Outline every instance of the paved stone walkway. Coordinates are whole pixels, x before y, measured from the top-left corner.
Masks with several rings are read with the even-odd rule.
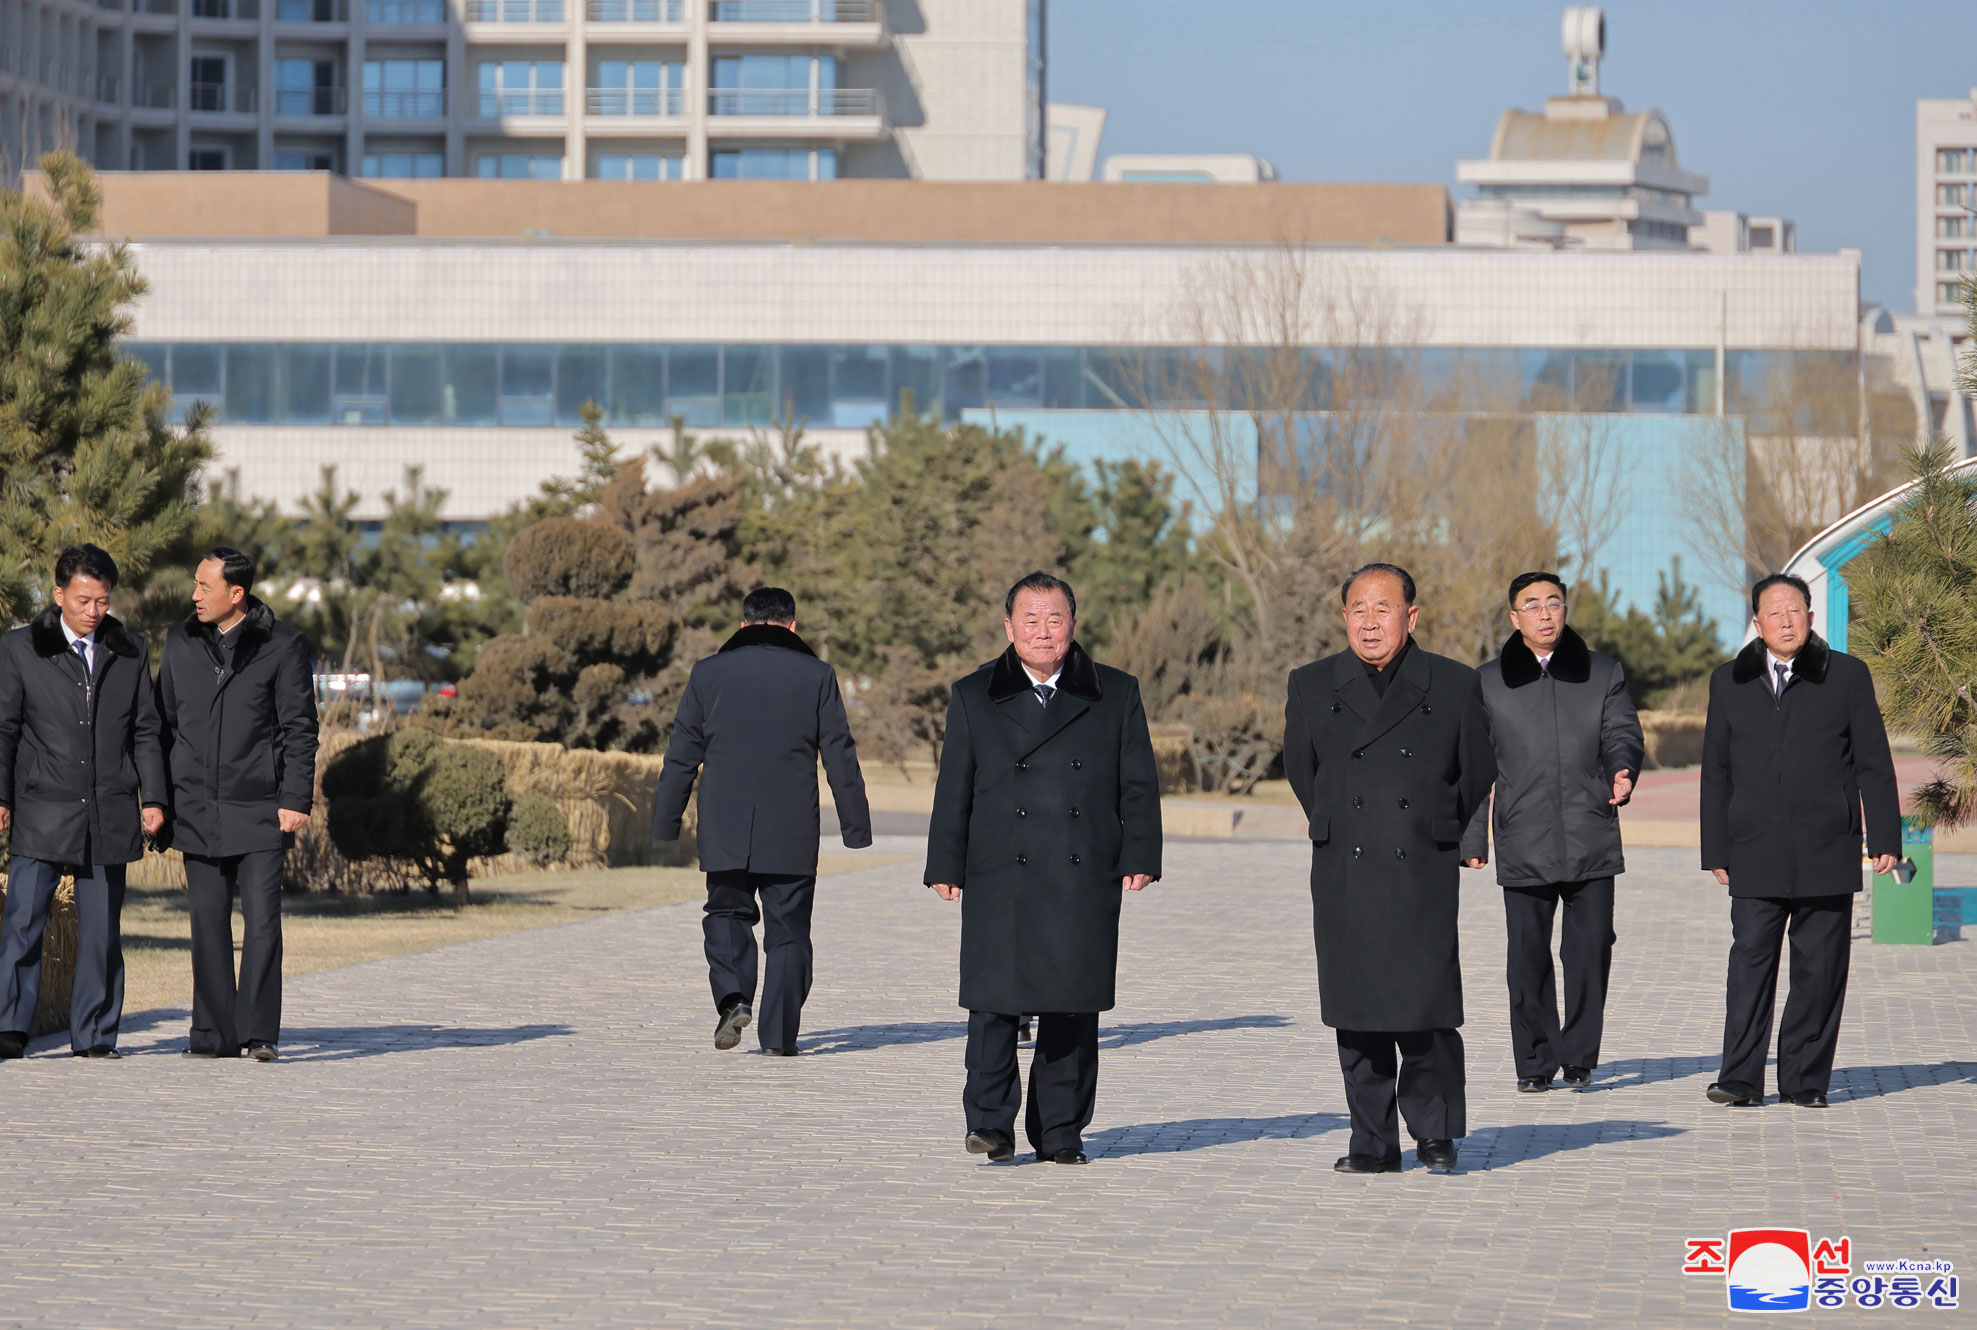
[[[1517,1096],[1505,1047],[1499,902],[1494,887],[1472,877],[1464,915],[1472,1128],[1459,1174],[1345,1178],[1330,1170],[1346,1139],[1335,1050],[1317,1012],[1302,845],[1172,845],[1168,881],[1127,902],[1120,1008],[1107,1017],[1092,1167],[990,1166],[961,1152],[962,1019],[952,1002],[958,912],[921,889],[912,863],[829,878],[818,901],[819,980],[797,1060],[713,1052],[696,909],[675,907],[497,938],[292,981],[282,1064],[185,1061],[183,1012],[134,1019],[121,1064],[76,1062],[55,1046],[0,1069],[0,1324],[42,1327],[1040,1326],[1714,1324],[1728,1321],[1723,1279],[1680,1275],[1684,1239],[1765,1224],[1852,1238],[1854,1260],[1939,1256],[1977,1273],[1977,943],[1899,949],[1859,943],[1831,1110],[1724,1110],[1703,1102],[1717,1047],[1728,908],[1683,850],[1638,850],[1623,885],[1607,1061],[1592,1092]],[[1903,1324],[1977,1315],[1968,1308],[1911,1312]],[[1970,881],[1969,861],[1945,860],[1946,879]]]

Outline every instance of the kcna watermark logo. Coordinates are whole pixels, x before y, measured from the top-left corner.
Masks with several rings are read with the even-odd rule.
[[[1771,1313],[1842,1307],[1915,1309],[1919,1307],[1954,1308],[1958,1305],[1958,1280],[1948,1259],[1905,1259],[1861,1262],[1861,1274],[1854,1275],[1850,1238],[1813,1240],[1806,1229],[1732,1229],[1725,1238],[1686,1239],[1682,1273],[1686,1275],[1724,1275],[1730,1311]]]

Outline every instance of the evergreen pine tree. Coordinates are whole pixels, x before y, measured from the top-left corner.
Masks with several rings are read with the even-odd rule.
[[[1913,737],[1939,763],[1940,775],[1915,792],[1915,812],[1927,825],[1954,826],[1977,814],[1977,478],[1968,469],[1953,471],[1954,454],[1947,443],[1940,441],[1912,452],[1910,462],[1918,482],[1894,513],[1888,527],[1847,570],[1853,618],[1849,639],[1865,658],[1874,676],[1879,704],[1889,729]],[[1966,390],[1977,386],[1966,373]]]
[[[210,455],[203,412],[190,414],[180,429],[167,424],[168,391],[147,381],[142,364],[119,356],[116,341],[131,329],[130,307],[147,290],[126,245],[94,246],[82,240],[96,225],[100,200],[90,169],[70,153],[51,153],[39,160],[47,197],[0,190],[0,620],[18,621],[34,613],[56,554],[66,545],[87,541],[108,549],[119,562],[126,596],[141,597],[148,574],[173,556],[192,528],[198,470]]]

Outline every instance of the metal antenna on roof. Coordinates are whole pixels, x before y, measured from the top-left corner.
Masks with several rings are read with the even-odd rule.
[[[1602,8],[1589,5],[1575,5],[1565,8],[1562,25],[1562,44],[1568,63],[1568,93],[1573,96],[1597,96],[1599,92],[1598,66],[1604,50],[1604,21]]]

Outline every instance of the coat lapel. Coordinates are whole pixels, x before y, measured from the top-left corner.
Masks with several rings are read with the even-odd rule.
[[[1369,679],[1365,678],[1363,667],[1357,671],[1366,693],[1377,698],[1377,707],[1362,726],[1357,742],[1359,748],[1369,745],[1402,721],[1425,697],[1428,691],[1429,671],[1419,647],[1410,647],[1383,695],[1376,694]]]
[[[1038,722],[1032,732],[1029,747],[1023,755],[1040,747],[1085,713],[1091,709],[1091,702],[1059,690],[1047,707],[1035,706]]]

